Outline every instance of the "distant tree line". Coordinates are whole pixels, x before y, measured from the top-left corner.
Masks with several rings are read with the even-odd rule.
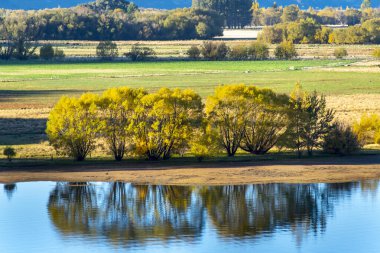
[[[334,112],[327,108],[325,97],[314,93],[306,93],[298,83],[291,95],[277,94],[269,89],[260,89],[254,86],[238,85],[227,85],[216,88],[214,95],[209,96],[204,104],[201,97],[192,90],[162,88],[156,92],[150,93],[143,89],[113,88],[106,91],[100,96],[88,92],[79,98],[63,97],[55,106],[49,116],[46,131],[50,142],[59,153],[70,156],[77,160],[83,160],[96,149],[97,145],[104,144],[116,160],[122,160],[125,156],[134,157],[144,157],[150,160],[168,159],[174,155],[189,153],[201,160],[207,157],[217,155],[223,151],[229,156],[233,156],[240,150],[257,155],[264,155],[275,147],[280,150],[284,148],[297,150],[299,157],[306,150],[308,155],[312,155],[315,149],[323,149],[327,152],[338,154],[350,154],[360,149],[360,143],[350,127],[334,122]]]
[[[187,54],[189,58],[194,60],[201,59],[212,61],[219,60],[265,60],[269,58],[269,48],[266,44],[261,42],[241,43],[230,47],[226,43],[222,42],[217,42],[205,41],[202,45],[198,46],[192,46],[187,50]],[[289,41],[285,41],[279,44],[275,49],[274,56],[278,59],[286,59],[286,60],[295,58],[298,54],[293,43]]]
[[[311,18],[307,18],[291,22],[277,24],[273,26],[268,26],[264,28],[258,39],[261,41],[268,43],[279,43],[283,41],[290,41],[294,43],[300,43],[307,44],[311,43],[322,44],[357,44],[372,43],[376,44],[380,43],[380,32],[378,28],[380,25],[380,18],[370,19],[361,24],[344,28],[334,29],[323,26]]]
[[[122,0],[96,0],[95,2],[65,9],[49,9],[36,11],[8,10],[0,10],[0,59],[26,59],[36,57],[37,40],[98,40],[102,41],[123,40],[164,40],[209,39],[222,34],[224,26],[235,28],[243,27],[248,24],[261,25],[266,25],[259,39],[267,43],[280,43],[285,40],[294,43],[316,43],[349,44],[380,43],[380,10],[371,8],[369,1],[364,1],[361,10],[351,9],[342,10],[328,8],[318,11],[311,9],[303,11],[294,5],[283,7],[275,5],[267,9],[260,8],[258,1],[244,0],[193,0],[193,8],[178,9],[169,11],[155,10],[140,10],[135,4]],[[341,29],[332,29],[322,24],[348,24],[353,26]],[[51,49],[44,51],[45,55],[51,55]],[[62,52],[57,52],[57,56],[62,56]],[[246,49],[242,49],[237,55],[241,53]],[[144,51],[149,54],[153,52]]]
[[[365,5],[360,9],[348,8],[344,9],[328,7],[321,10],[317,10],[310,8],[306,10],[302,10],[296,5],[291,5],[283,7],[275,4],[271,7],[265,8],[260,8],[259,2],[254,1],[251,10],[252,19],[251,20],[251,25],[258,26],[270,26],[281,23],[292,22],[303,19],[312,18],[318,23],[324,25],[354,25],[359,24],[371,19],[380,17],[380,9],[376,8],[371,8],[371,6]]]
[[[240,28],[247,25],[260,26],[270,26],[281,23],[292,22],[303,19],[312,18],[318,23],[324,25],[354,25],[362,23],[370,19],[380,17],[380,9],[372,8],[370,0],[364,0],[360,9],[348,8],[344,9],[327,7],[321,10],[316,10],[312,8],[305,10],[301,10],[298,5],[280,6],[274,3],[272,7],[265,8],[261,8],[259,1],[255,0],[192,0],[192,8],[199,9],[213,10],[219,13],[224,19],[224,26],[230,28]]]
[[[35,53],[36,47],[34,42],[38,40],[165,40],[188,39],[206,39],[222,34],[223,18],[214,11],[198,9],[180,9],[167,11],[145,10],[139,10],[136,5],[122,0],[98,0],[93,3],[65,9],[51,9],[35,11],[12,10],[0,10],[0,53],[0,57],[4,59],[13,57],[25,60]]]

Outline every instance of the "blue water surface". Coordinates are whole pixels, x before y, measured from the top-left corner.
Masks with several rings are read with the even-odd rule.
[[[225,253],[246,252],[355,252],[380,253],[380,189],[378,180],[358,182],[335,184],[272,184],[237,186],[196,186],[190,187],[172,186],[136,185],[125,183],[101,183],[35,182],[0,185],[0,253],[49,252],[219,252]]]

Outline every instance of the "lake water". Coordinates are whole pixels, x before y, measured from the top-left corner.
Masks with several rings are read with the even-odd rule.
[[[379,180],[337,184],[275,184],[240,186],[206,187],[150,186],[119,183],[68,183],[44,182],[20,183],[13,185],[0,185],[0,253],[27,252],[173,252],[179,253],[184,252],[305,252],[309,253],[318,252],[355,252],[376,253],[380,252],[380,193]]]

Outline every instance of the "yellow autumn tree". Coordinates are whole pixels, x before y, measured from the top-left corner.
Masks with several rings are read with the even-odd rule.
[[[52,110],[48,119],[46,132],[51,144],[56,150],[77,160],[80,161],[84,160],[87,156],[95,147],[96,138],[99,133],[100,127],[99,121],[97,113],[98,112],[96,102],[99,97],[93,94],[87,93],[78,98],[62,97]]]
[[[221,86],[216,89],[215,94],[207,99],[206,108],[206,112],[210,122],[219,134],[219,141],[226,151],[229,156],[234,156],[239,147],[243,150],[255,154],[265,154],[276,145],[280,137],[285,133],[288,123],[288,117],[287,113],[289,100],[288,96],[276,94],[271,89],[260,89],[254,86],[241,85],[231,85]]]
[[[136,150],[139,155],[144,155],[151,160],[166,159],[170,158],[173,150],[187,144],[193,133],[193,129],[201,122],[203,107],[201,97],[193,91],[188,89],[184,90],[163,88],[158,91],[147,95],[142,98],[139,104],[136,108],[136,119],[134,123],[135,136],[136,140]]]
[[[219,133],[219,144],[223,147],[229,156],[234,156],[238,149],[244,136],[245,129],[247,122],[247,114],[251,108],[250,107],[251,105],[247,102],[252,92],[252,87],[241,84],[242,85],[229,85],[217,87],[214,95],[208,97],[206,103],[205,111],[210,123]]]
[[[135,109],[142,97],[148,93],[143,89],[134,89],[126,87],[121,88],[113,88],[104,92],[98,102],[99,110],[99,114],[101,125],[101,135],[106,141],[115,159],[119,161],[123,159],[128,146],[133,145],[133,121],[135,117]]]
[[[369,144],[377,143],[378,145],[380,142],[380,116],[377,114],[364,114],[359,121],[355,122],[353,126],[353,130],[354,132],[358,137],[359,141],[362,145]]]
[[[220,146],[218,144],[218,133],[206,122],[204,122],[203,126],[197,129],[195,129],[195,133],[192,138],[190,142],[190,150],[191,152],[197,159],[200,162],[207,158],[217,155],[219,151]]]
[[[288,110],[289,108],[289,97],[286,95],[276,93],[269,89],[261,89],[254,87],[250,87],[249,91],[247,94],[247,101],[249,109],[246,114],[246,123],[243,137],[240,146],[241,149],[252,154],[260,155],[265,154],[276,145],[281,137],[285,134],[289,124]]]

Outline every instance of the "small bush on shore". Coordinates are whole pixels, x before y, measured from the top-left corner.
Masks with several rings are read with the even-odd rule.
[[[338,48],[334,50],[334,56],[338,59],[343,59],[343,58],[348,56],[348,53],[346,49],[344,48]]]
[[[16,152],[14,148],[10,147],[6,147],[5,149],[4,147],[3,154],[3,155],[7,157],[8,161],[12,161],[12,158],[16,156]]]
[[[344,125],[340,123],[335,123],[332,127],[328,133],[324,138],[323,145],[323,152],[330,154],[345,155],[349,155],[359,151],[361,147],[358,137],[353,131],[351,127]]]

